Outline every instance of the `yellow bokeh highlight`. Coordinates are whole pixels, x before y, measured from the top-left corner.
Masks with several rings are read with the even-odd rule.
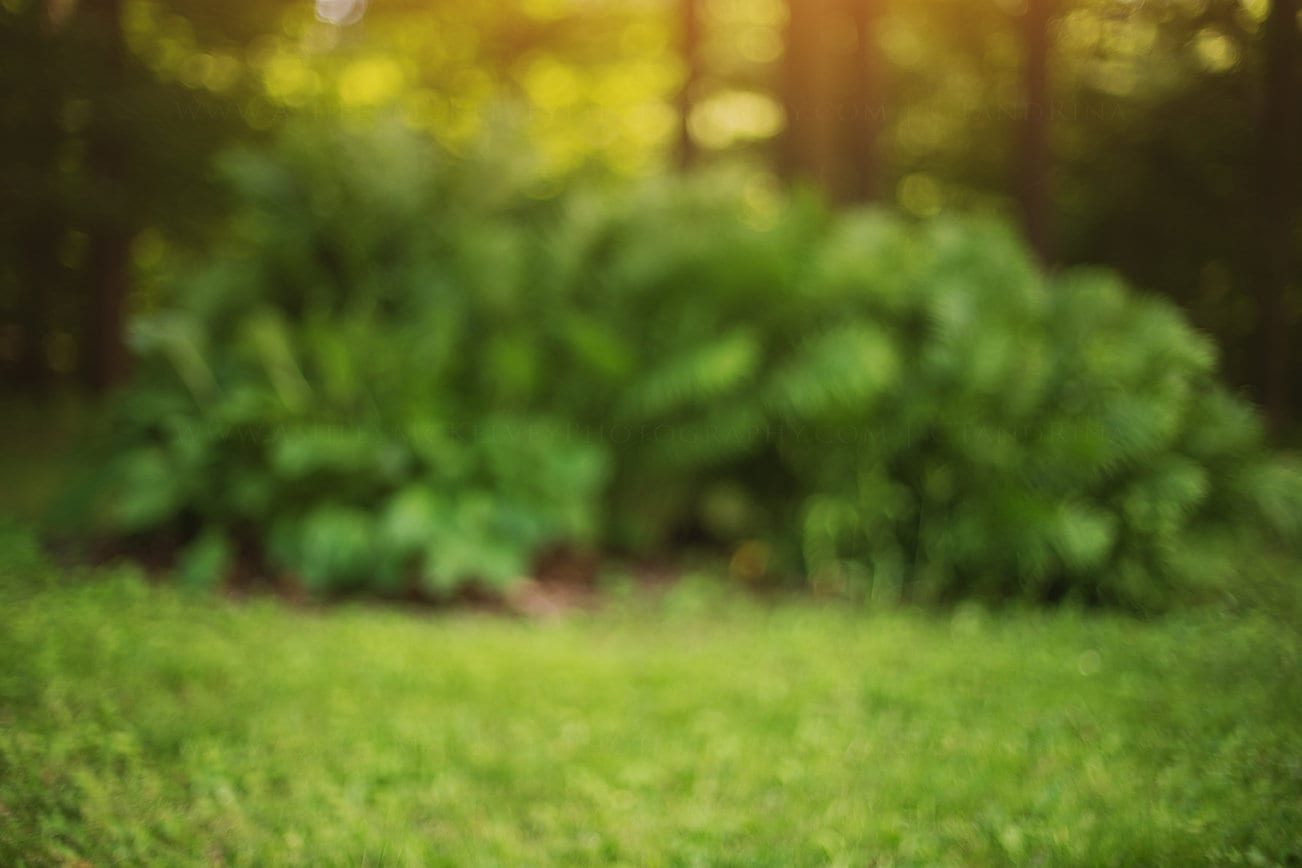
[[[1100,90],[1117,97],[1126,97],[1133,94],[1139,82],[1139,75],[1134,63],[1121,59],[1110,59],[1095,65],[1093,71],[1093,84]]]
[[[744,24],[761,25],[773,27],[781,24],[786,20],[787,12],[785,0],[707,0],[704,11],[707,18],[719,24]]]
[[[637,140],[652,146],[657,146],[668,141],[673,134],[678,124],[677,114],[672,107],[662,102],[648,102],[633,107],[627,111],[625,118],[629,133]]]
[[[927,50],[923,37],[911,23],[904,20],[888,17],[879,27],[879,43],[886,58],[901,68],[914,68],[922,66],[926,62]]]
[[[522,77],[522,85],[530,101],[539,109],[545,111],[555,111],[571,107],[578,101],[582,84],[574,69],[550,56],[541,56],[529,65]]]
[[[663,20],[636,20],[628,23],[621,32],[619,46],[623,55],[627,57],[640,57],[653,58],[672,49],[669,29]]]
[[[783,112],[777,101],[768,95],[749,91],[731,90],[710,96],[694,108],[689,119],[689,128],[692,135],[702,146],[713,149],[722,149],[743,141],[770,138],[782,128]]]
[[[924,107],[908,111],[899,123],[896,132],[896,140],[901,148],[907,150],[929,151],[939,146],[952,131],[948,127],[944,122],[944,117],[937,111]]]
[[[591,100],[604,108],[616,109],[650,99],[667,97],[677,85],[673,70],[662,64],[646,61],[607,67],[591,77]]]
[[[263,65],[263,81],[264,89],[268,97],[277,102],[292,106],[301,105],[317,93],[320,85],[319,76],[296,54],[285,52],[270,56]]]
[[[1265,21],[1269,12],[1270,0],[1240,0],[1240,7],[1243,14],[1251,21],[1260,24]]]
[[[381,105],[395,100],[405,83],[405,77],[399,65],[389,57],[376,57],[354,61],[347,65],[338,78],[338,89],[340,100],[346,107],[361,108]]]
[[[1195,52],[1203,67],[1214,72],[1224,72],[1230,70],[1239,62],[1239,49],[1228,36],[1213,28],[1205,28],[1196,35],[1193,43]]]
[[[204,86],[204,81],[212,65],[212,58],[207,53],[194,53],[185,58],[179,69],[179,79],[185,86],[196,89]]]
[[[942,192],[936,180],[929,175],[922,173],[913,173],[901,180],[897,192],[897,200],[903,209],[919,217],[930,217],[940,213],[942,205]]]
[[[240,78],[242,68],[238,59],[228,54],[217,53],[210,56],[211,62],[205,74],[203,82],[204,86],[210,90],[219,92],[227,90],[233,86]]]

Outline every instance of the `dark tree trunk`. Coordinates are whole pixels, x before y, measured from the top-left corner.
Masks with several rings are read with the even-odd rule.
[[[128,155],[117,105],[125,93],[126,49],[122,27],[122,0],[99,0],[82,8],[92,30],[100,68],[104,76],[87,139],[87,162],[92,175],[93,202],[87,263],[90,300],[86,307],[85,334],[83,344],[82,374],[87,386],[99,393],[119,383],[126,373],[126,355],[123,338],[130,279],[130,247],[133,235],[127,192]]]
[[[686,169],[696,165],[698,157],[698,150],[690,129],[691,112],[695,104],[696,93],[701,75],[700,44],[700,27],[699,0],[679,0],[679,20],[680,57],[685,70],[684,79],[677,97],[677,104],[679,120],[679,138],[677,152],[677,161],[680,168]]]
[[[811,38],[808,31],[815,24],[811,5],[799,0],[787,0],[788,17],[784,39],[784,52],[780,69],[779,94],[785,116],[785,126],[777,143],[778,147],[777,161],[780,174],[789,181],[795,181],[800,177],[807,162],[808,145],[803,124],[802,102],[808,86],[807,56]]]
[[[48,335],[48,301],[55,287],[58,264],[58,226],[45,216],[34,216],[17,238],[16,265],[20,343],[16,374],[19,387],[37,394],[44,392],[50,374],[45,355],[45,342]]]
[[[1018,192],[1022,225],[1027,240],[1042,263],[1049,264],[1053,257],[1050,175],[1051,164],[1050,143],[1050,120],[1051,116],[1049,60],[1050,48],[1049,24],[1052,13],[1053,0],[1027,0],[1027,7],[1022,20],[1025,55],[1024,78],[1025,111],[1020,138],[1018,177]]]
[[[1262,327],[1263,393],[1267,413],[1276,434],[1282,433],[1290,417],[1290,340],[1292,329],[1289,294],[1298,277],[1298,253],[1292,244],[1298,220],[1298,162],[1302,157],[1302,136],[1299,132],[1299,71],[1298,0],[1273,0],[1264,31],[1266,68],[1262,138],[1262,237],[1264,277],[1259,294],[1258,313]]]
[[[127,372],[127,355],[123,339],[129,284],[130,267],[129,254],[131,239],[126,233],[103,229],[92,238],[87,258],[90,277],[94,282],[92,299],[87,314],[88,327],[84,347],[85,359],[83,369],[85,384],[94,392],[101,393],[120,383]]]
[[[831,29],[837,25],[833,0],[788,0],[789,13],[783,69],[782,98],[786,116],[786,128],[780,144],[780,168],[784,177],[793,182],[814,182],[833,195],[844,198],[843,129],[842,118],[846,113],[843,67],[830,39]]]
[[[61,213],[58,192],[59,157],[63,138],[58,119],[63,102],[58,45],[43,2],[26,7],[18,19],[18,29],[9,38],[22,40],[24,61],[36,72],[25,85],[25,99],[19,102],[15,117],[8,118],[14,123],[15,135],[12,143],[19,167],[11,204],[20,218],[13,223],[9,243],[16,282],[19,347],[16,370],[17,386],[40,395],[48,386],[51,372],[46,357],[46,342],[51,330],[51,299],[59,287],[59,247],[66,215]]]
[[[853,94],[850,127],[851,143],[849,149],[853,164],[851,174],[851,198],[863,202],[876,200],[880,194],[879,138],[885,119],[883,78],[884,66],[877,38],[877,30],[882,0],[850,0],[852,18],[856,36],[856,48],[853,60],[852,80]]]

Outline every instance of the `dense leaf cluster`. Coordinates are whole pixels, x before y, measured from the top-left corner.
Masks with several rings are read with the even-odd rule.
[[[237,154],[226,164],[240,203],[225,244],[178,286],[171,304],[137,323],[138,377],[123,397],[112,457],[103,470],[104,520],[113,534],[169,534],[188,543],[181,571],[198,583],[223,575],[237,552],[251,550],[314,589],[451,590],[469,581],[509,583],[548,545],[572,542],[639,549],[689,537],[731,545],[740,575],[805,575],[816,587],[873,598],[1078,600],[1136,607],[1160,606],[1199,582],[1232,580],[1233,565],[1203,555],[1226,533],[1296,541],[1302,516],[1302,473],[1265,452],[1256,414],[1217,383],[1214,347],[1170,305],[1094,270],[1045,276],[1006,228],[992,221],[941,219],[920,225],[878,211],[831,214],[811,201],[739,198],[730,179],[660,180],[638,188],[537,196],[501,167],[454,160],[399,132],[288,136],[274,152]]]

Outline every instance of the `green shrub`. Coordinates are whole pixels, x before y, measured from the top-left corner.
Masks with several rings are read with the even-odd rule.
[[[414,583],[440,593],[468,580],[503,583],[524,574],[533,550],[557,542],[590,540],[608,460],[598,447],[576,440],[495,438],[483,432],[532,430],[551,417],[538,414],[544,347],[529,323],[525,234],[479,197],[455,190],[470,178],[449,171],[403,134],[383,129],[363,141],[341,134],[290,137],[275,155],[236,153],[225,166],[240,202],[227,243],[177,288],[168,308],[143,316],[135,327],[138,376],[119,402],[109,465],[99,478],[103,527],[111,534],[164,534],[187,547],[181,573],[194,583],[211,583],[237,550],[257,552],[271,571],[292,573],[310,590],[404,591]]]
[[[1255,422],[1214,380],[1214,349],[1165,302],[1130,292],[1111,275],[1078,270],[1050,282],[1030,268],[1021,247],[1000,227],[939,223],[914,231],[913,259],[888,280],[866,265],[855,295],[871,307],[844,315],[872,322],[892,348],[890,363],[878,366],[895,377],[854,412],[863,435],[844,447],[794,448],[788,453],[817,492],[805,512],[805,552],[809,567],[872,592],[938,599],[972,595],[1050,600],[1073,599],[1145,608],[1162,606],[1203,580],[1206,564],[1188,556],[1191,545],[1218,526],[1258,523],[1294,540],[1286,506],[1271,510],[1261,498],[1271,489],[1297,504],[1297,477],[1265,456]],[[817,408],[798,417],[816,427],[832,418]],[[889,307],[868,300],[894,282],[885,296],[906,301]],[[1245,427],[1217,417],[1227,412],[1241,416]],[[839,271],[839,279],[855,286],[853,271]]]
[[[135,329],[139,375],[123,397],[100,512],[109,534],[166,534],[189,546],[181,573],[201,585],[250,550],[314,589],[451,592],[470,579],[500,584],[523,574],[538,550],[561,542],[639,548],[670,545],[684,534],[765,553],[751,571],[805,575],[817,588],[877,599],[1016,598],[1153,608],[1234,577],[1221,560],[1197,556],[1206,540],[1245,533],[1264,544],[1298,540],[1302,475],[1266,453],[1255,414],[1216,383],[1214,348],[1167,303],[1132,292],[1108,273],[1078,271],[1046,278],[1007,229],[989,221],[944,219],[919,226],[880,211],[832,215],[811,200],[778,201],[766,212],[741,203],[734,178],[663,179],[615,192],[579,185],[560,197],[540,198],[510,172],[453,160],[405,133],[382,128],[362,137],[337,131],[290,136],[272,153],[233,155],[226,166],[239,202],[226,243],[177,287],[168,307],[142,318]]]

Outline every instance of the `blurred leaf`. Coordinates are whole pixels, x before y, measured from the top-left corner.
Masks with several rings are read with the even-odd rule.
[[[210,590],[218,588],[224,580],[234,561],[234,553],[231,543],[221,531],[211,530],[206,531],[186,548],[182,555],[178,570],[182,585],[193,589]]]

